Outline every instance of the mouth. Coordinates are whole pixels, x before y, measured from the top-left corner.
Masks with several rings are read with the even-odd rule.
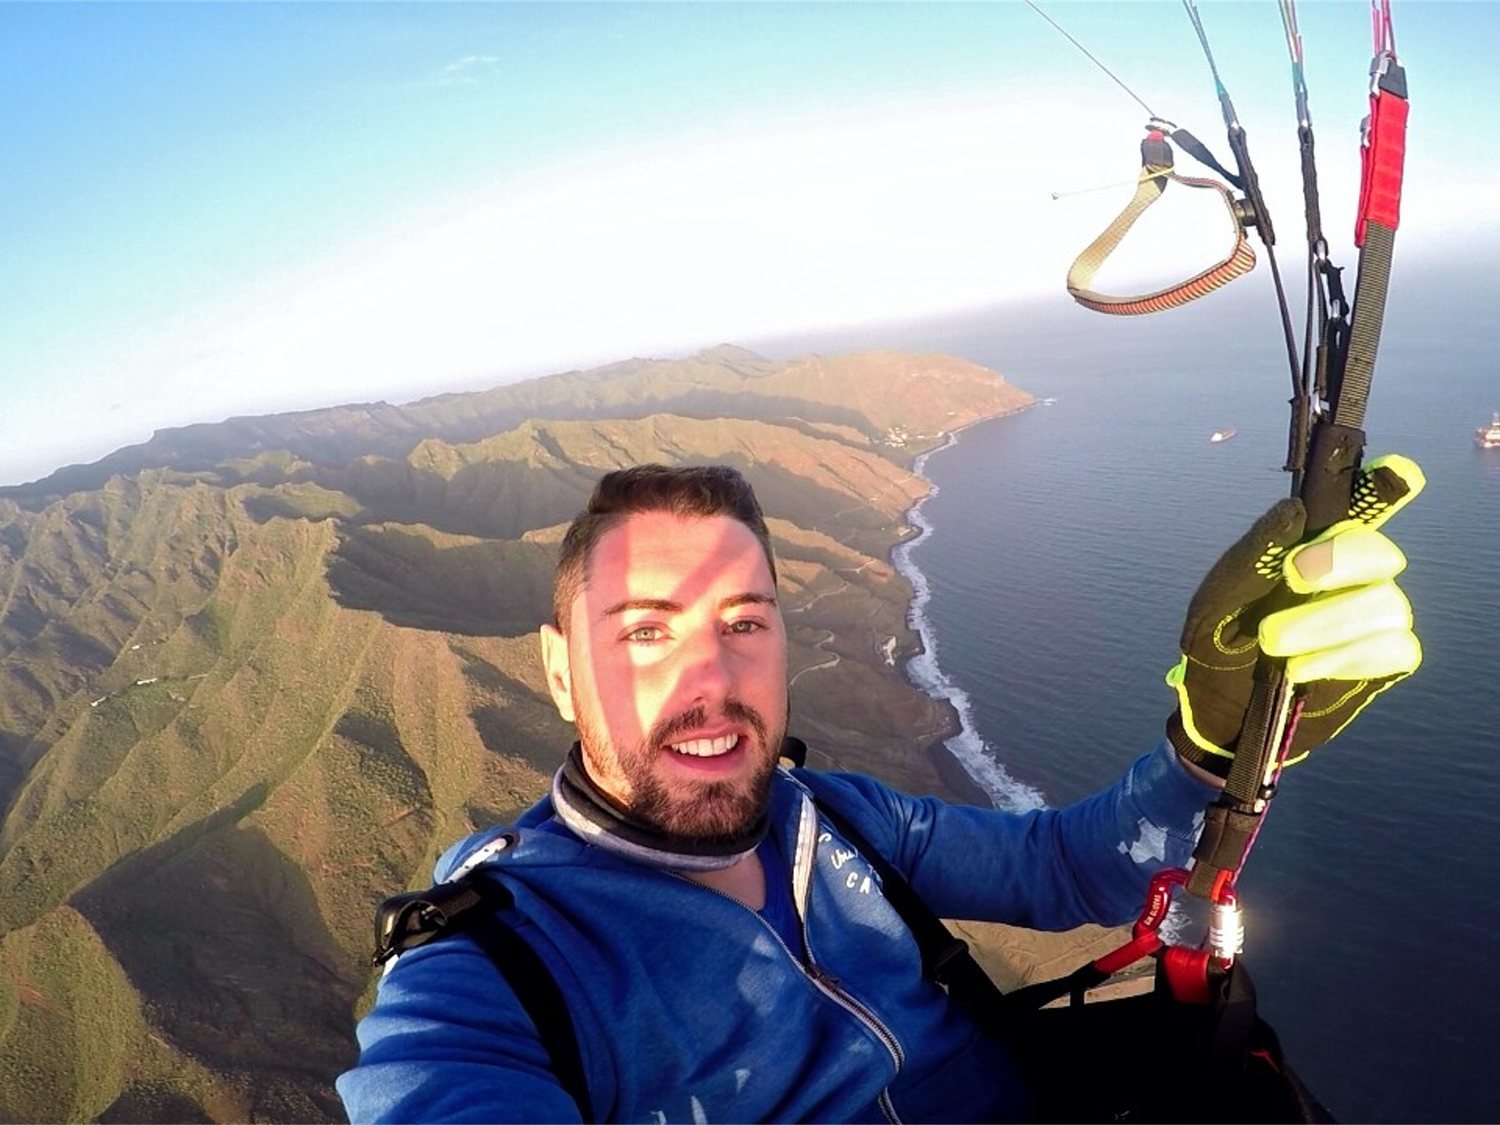
[[[726,734],[709,737],[703,736],[667,744],[669,748],[678,755],[692,758],[707,759],[722,757],[736,749],[741,741],[741,736],[737,731]]]

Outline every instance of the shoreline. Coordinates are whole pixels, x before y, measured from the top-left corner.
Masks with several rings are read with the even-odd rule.
[[[928,744],[923,751],[942,783],[954,795],[955,803],[990,808],[994,807],[994,802],[988,791],[971,776],[947,745],[947,741],[959,733],[956,721],[951,732]],[[955,718],[957,714],[943,701]]]
[[[944,673],[938,661],[939,642],[924,610],[932,593],[926,576],[911,558],[911,550],[926,540],[935,530],[920,510],[940,489],[925,473],[927,458],[957,444],[960,434],[980,424],[1008,417],[1038,405],[1043,400],[1035,398],[1025,405],[964,424],[946,433],[944,442],[915,456],[908,469],[928,484],[928,491],[906,513],[907,524],[918,529],[918,534],[895,544],[889,554],[894,569],[912,586],[913,594],[907,609],[907,627],[918,635],[918,648],[902,665],[909,682],[949,712],[948,732],[926,747],[924,753],[945,785],[959,795],[962,803],[1020,811],[1046,807],[1046,801],[1038,790],[1012,777],[974,726],[968,694]]]

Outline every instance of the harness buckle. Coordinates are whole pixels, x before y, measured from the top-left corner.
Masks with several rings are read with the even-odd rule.
[[[374,966],[382,965],[404,952],[426,943],[441,935],[458,917],[482,903],[484,896],[471,880],[463,880],[439,884],[425,891],[403,894],[386,899],[375,912],[375,949],[370,960]]]

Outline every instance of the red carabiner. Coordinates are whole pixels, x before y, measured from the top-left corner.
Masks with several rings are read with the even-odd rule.
[[[1170,908],[1173,888],[1185,885],[1188,879],[1188,870],[1180,868],[1167,868],[1157,873],[1153,878],[1148,891],[1147,901],[1140,916],[1134,924],[1134,935],[1138,937],[1145,933],[1158,931]]]
[[[1113,974],[1142,958],[1153,954],[1165,944],[1158,932],[1170,909],[1173,888],[1187,884],[1188,872],[1180,868],[1167,868],[1158,872],[1153,878],[1148,890],[1146,903],[1134,926],[1131,940],[1095,961],[1093,967],[1106,974]]]

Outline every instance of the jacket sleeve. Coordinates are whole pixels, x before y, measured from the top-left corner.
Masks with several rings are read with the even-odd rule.
[[[554,1077],[540,1036],[507,982],[476,943],[459,934],[406,952],[380,982],[375,1006],[360,1023],[357,1032],[361,1052],[356,1067],[340,1076],[335,1084],[351,1122],[579,1122],[579,1109]]]
[[[1121,924],[1138,916],[1151,877],[1164,866],[1186,866],[1201,828],[1203,808],[1217,791],[1188,773],[1165,740],[1152,752],[1143,756],[1110,788],[1066,807],[1017,813],[950,804],[933,797],[914,798],[857,774],[822,775],[825,781],[804,777],[818,796],[832,800],[905,875],[917,892],[940,916],[1007,923],[1042,930],[1064,930],[1084,923]]]

